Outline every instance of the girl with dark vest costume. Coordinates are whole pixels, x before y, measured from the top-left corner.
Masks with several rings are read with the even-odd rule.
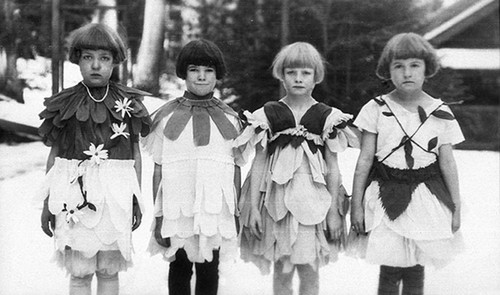
[[[89,24],[72,33],[68,60],[79,65],[83,80],[75,86],[65,89],[51,97],[45,99],[45,110],[39,115],[44,121],[38,130],[45,144],[51,147],[47,165],[47,175],[40,201],[45,200],[41,219],[43,231],[55,240],[57,262],[70,273],[70,294],[91,294],[91,283],[94,272],[97,277],[97,294],[119,294],[118,272],[131,265],[132,243],[131,234],[140,224],[143,210],[140,191],[141,157],[138,141],[140,135],[144,136],[148,134],[151,123],[148,113],[141,100],[147,93],[110,81],[113,68],[125,60],[126,48],[119,35],[108,27],[100,24]]]
[[[426,78],[433,76],[439,68],[436,52],[426,40],[414,33],[403,33],[395,36],[387,43],[379,60],[376,73],[381,79],[390,79],[394,85],[394,90],[370,101],[363,107],[354,123],[362,130],[361,150],[354,175],[351,222],[353,237],[349,252],[365,257],[368,262],[380,265],[378,294],[399,294],[401,280],[403,294],[424,294],[424,265],[443,266],[461,249],[461,236],[457,234],[460,224],[460,197],[456,164],[453,155],[452,146],[464,140],[461,130],[449,107],[439,99],[435,99],[423,91],[422,87]],[[369,237],[362,236],[366,232]]]
[[[274,262],[273,294],[293,294],[292,279],[296,268],[300,279],[300,294],[319,294],[319,267],[336,260],[344,235],[344,223],[342,205],[344,194],[337,159],[337,153],[343,151],[349,144],[356,145],[357,137],[347,124],[352,116],[317,101],[312,97],[313,88],[324,79],[323,59],[317,50],[309,43],[297,42],[283,48],[275,58],[273,65],[273,75],[282,82],[286,95],[278,101],[269,102],[253,113],[245,112],[246,128],[234,144],[243,160],[247,160],[255,151],[255,157],[249,174],[242,189],[241,220],[243,227],[241,238],[241,257],[256,264],[263,274],[269,273],[270,267]]]
[[[196,272],[195,294],[204,295],[217,294],[219,275],[218,271],[219,261],[234,258],[237,252],[237,204],[240,188],[240,168],[236,165],[232,145],[241,130],[239,117],[230,107],[214,96],[215,83],[224,77],[226,69],[222,53],[213,42],[204,39],[192,41],[182,48],[177,61],[176,74],[185,81],[187,90],[184,95],[165,104],[154,115],[152,133],[144,139],[144,146],[151,154],[155,163],[153,179],[153,186],[155,210],[155,219],[149,250],[152,255],[160,254],[170,263],[168,279],[169,294],[190,295],[192,269],[194,263]]]

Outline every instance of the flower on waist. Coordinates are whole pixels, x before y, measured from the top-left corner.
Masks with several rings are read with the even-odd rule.
[[[129,100],[126,96],[123,100],[117,100],[115,101],[116,105],[114,107],[116,110],[116,112],[121,112],[121,116],[124,118],[126,113],[130,118],[130,111],[132,111],[134,109],[130,106],[133,100]]]
[[[92,142],[88,150],[83,152],[87,155],[91,156],[90,161],[95,164],[99,165],[100,163],[108,158],[108,151],[103,149],[104,145],[102,144],[101,144],[96,147]]]
[[[307,129],[302,125],[298,125],[297,127],[292,129],[291,131],[291,135],[296,136],[301,136],[306,137],[308,133]]]
[[[70,224],[75,224],[79,222],[80,220],[80,218],[83,214],[84,213],[79,210],[73,210],[75,209],[67,210],[66,208],[66,204],[64,204],[66,209],[62,210],[66,212],[66,222]]]
[[[121,136],[125,136],[123,137],[128,138],[130,134],[127,132],[125,132],[125,130],[127,126],[127,124],[122,122],[119,126],[117,123],[113,123],[112,126],[112,131],[115,133],[109,138],[113,139],[121,135]]]

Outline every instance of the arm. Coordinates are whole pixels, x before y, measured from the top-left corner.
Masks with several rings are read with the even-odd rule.
[[[44,202],[43,207],[41,215],[41,226],[44,233],[50,237],[53,237],[53,232],[55,228],[55,216],[49,210],[48,205],[49,197],[48,195]],[[46,168],[46,173],[48,173],[53,166],[57,155],[59,151],[59,147],[56,145],[52,145],[47,161]]]
[[[235,223],[237,232],[239,235],[240,230],[239,211],[238,206],[241,195],[241,168],[235,164],[234,169],[234,175],[233,180],[236,193],[235,217]]]
[[[155,225],[154,236],[157,243],[162,246],[167,248],[170,247],[170,239],[168,238],[163,238],[161,234],[161,230],[163,221],[163,216],[156,216],[155,219]],[[153,204],[157,203],[156,202],[158,190],[159,189],[162,178],[162,165],[155,163],[153,175],[152,185],[153,187]]]
[[[267,155],[265,150],[260,145],[256,145],[256,154],[254,159],[252,165],[250,173],[250,198],[251,198],[250,202],[251,206],[250,213],[250,230],[253,235],[255,235],[260,241],[262,232],[262,222],[260,208],[262,193],[260,190],[260,186],[264,172],[266,160]]]
[[[327,166],[326,183],[327,189],[331,196],[331,203],[330,208],[328,212],[326,220],[327,224],[327,237],[332,241],[336,243],[341,241],[343,239],[344,233],[343,219],[341,215],[339,210],[340,176],[340,172],[338,164],[337,153],[331,152],[327,147],[325,150],[325,161]]]
[[[139,186],[141,186],[142,164],[142,159],[138,142],[134,142],[133,145],[134,167],[136,171]],[[133,201],[133,206],[132,227],[132,231],[133,231],[139,227],[141,223],[142,219],[142,213],[136,196],[134,194]]]
[[[372,167],[376,149],[377,139],[377,134],[365,131],[362,132],[361,148],[354,174],[353,185],[353,189],[351,215],[351,225],[353,230],[358,233],[365,233],[363,200],[365,189],[366,188],[369,174]]]
[[[441,169],[445,184],[449,191],[453,201],[455,205],[455,210],[452,217],[452,231],[455,232],[460,228],[461,222],[461,202],[460,197],[459,186],[458,173],[456,163],[453,155],[452,144],[444,144],[439,149],[439,155],[438,159],[440,168]]]
[[[155,204],[159,187],[161,182],[162,176],[162,165],[155,163],[154,166],[153,178],[152,182],[153,196],[153,204]]]

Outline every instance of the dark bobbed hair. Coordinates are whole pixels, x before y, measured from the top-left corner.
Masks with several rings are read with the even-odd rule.
[[[226,67],[222,52],[216,44],[208,40],[202,39],[194,40],[185,45],[181,50],[178,56],[176,66],[176,73],[179,78],[185,80],[187,75],[187,68],[189,65],[204,66],[214,67],[216,72],[216,79],[222,79],[226,73]]]
[[[75,64],[78,64],[81,56],[82,50],[108,50],[112,52],[114,65],[123,62],[126,58],[126,47],[120,35],[109,27],[103,24],[98,24],[92,23],[81,27],[71,33],[70,37],[69,54],[69,61]]]
[[[420,35],[411,32],[409,33],[401,33],[394,36],[387,42],[378,61],[378,64],[376,70],[376,75],[381,79],[390,80],[390,64],[395,59],[402,59],[415,58],[422,59],[425,63],[425,76],[430,77],[434,76],[440,68],[439,62],[436,51],[432,45]]]

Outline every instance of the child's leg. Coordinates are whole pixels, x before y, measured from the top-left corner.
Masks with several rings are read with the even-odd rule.
[[[118,273],[112,273],[110,274],[104,271],[99,271],[96,273],[97,281],[97,294],[100,295],[118,295],[119,293],[119,282]]]
[[[114,250],[112,251],[99,251],[96,256],[97,256],[97,268],[96,272],[97,282],[97,295],[115,295],[119,294],[119,278],[118,274],[120,270],[126,268],[126,262],[119,250]]]
[[[62,263],[70,275],[69,294],[72,295],[91,295],[91,285],[94,273],[96,269],[96,256],[88,258],[83,255],[78,251],[71,250],[69,247],[58,257],[60,263]]]
[[[398,267],[394,267],[382,265],[381,264],[379,278],[378,295],[395,295],[399,294],[399,289],[400,281],[402,278],[402,268]]]
[[[70,279],[69,292],[70,295],[91,295],[91,285],[93,274],[88,274],[90,275],[81,276],[77,276],[71,275]]]
[[[424,291],[424,267],[420,265],[416,265],[412,267],[404,268],[403,269],[402,279],[403,283],[403,290],[402,295],[422,295]]]
[[[183,249],[179,249],[176,254],[176,259],[170,263],[169,269],[168,282],[169,294],[187,295],[191,295],[191,290],[190,285],[191,277],[193,273],[192,268],[193,264],[188,258],[186,253]]]
[[[195,263],[196,275],[196,280],[195,295],[216,295],[218,290],[219,273],[218,269],[219,263],[219,251],[214,249],[213,254],[213,259],[211,262],[199,263]]]
[[[293,295],[292,283],[294,270],[293,268],[290,272],[284,273],[283,270],[283,263],[279,260],[275,262],[274,266],[273,285],[274,295]]]
[[[300,280],[299,295],[315,295],[319,294],[319,275],[318,271],[313,268],[310,264],[302,264],[296,266]]]

